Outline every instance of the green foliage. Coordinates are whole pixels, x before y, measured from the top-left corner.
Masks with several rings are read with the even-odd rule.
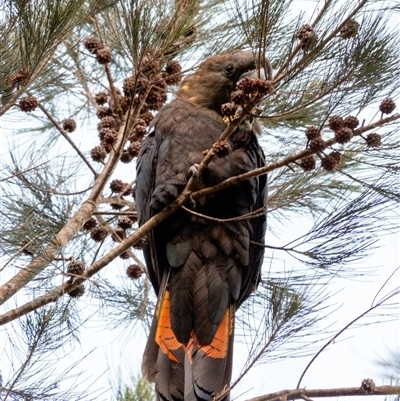
[[[155,401],[155,396],[154,391],[151,385],[146,381],[143,378],[137,377],[132,379],[132,385],[130,386],[125,385],[120,387],[117,392],[116,401]]]

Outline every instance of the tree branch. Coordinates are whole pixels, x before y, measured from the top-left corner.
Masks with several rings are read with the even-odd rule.
[[[0,325],[3,325],[45,305],[57,301],[60,297],[69,292],[97,273],[122,253],[132,246],[157,225],[174,213],[191,197],[195,179],[191,176],[185,188],[177,198],[144,224],[131,235],[122,241],[107,254],[93,264],[77,279],[72,283],[66,282],[45,294],[0,316]],[[112,155],[96,181],[91,194],[91,201],[86,201],[56,237],[54,241],[58,241],[57,246],[51,245],[45,249],[44,256],[34,260],[4,285],[0,289],[0,305],[6,301],[23,287],[38,274],[57,256],[60,251],[78,231],[89,217],[96,211],[100,201],[101,191],[115,167],[116,163],[111,163]],[[230,123],[221,135],[219,140],[224,140],[235,130],[247,113],[244,109],[242,116]],[[211,149],[204,158],[199,167],[199,174],[206,168],[214,154]],[[82,210],[85,205],[91,205],[91,210]],[[125,129],[121,126],[120,132]]]
[[[107,161],[102,170],[97,176],[92,189],[91,193],[88,198],[78,209],[73,216],[56,235],[43,251],[42,255],[33,260],[6,283],[0,287],[0,305],[4,303],[20,290],[49,265],[76,234],[97,209],[105,183],[109,180],[115,169],[119,160],[119,152],[112,150]],[[115,148],[121,150],[126,122],[123,122],[120,127],[117,142]]]
[[[400,394],[400,386],[393,386],[387,385],[385,386],[377,386],[372,392],[367,392],[361,387],[338,388],[328,389],[306,389],[284,390],[249,399],[246,401],[267,401],[278,400],[282,401],[300,399],[314,398],[331,397],[354,396],[386,395],[396,395]]]
[[[184,190],[178,198],[146,223],[133,234],[118,245],[110,252],[92,265],[80,279],[71,284],[66,283],[45,295],[7,313],[0,317],[0,325],[8,322],[31,311],[56,300],[66,292],[70,291],[99,271],[120,254],[133,245],[149,231],[180,208],[190,197],[194,199],[205,196],[228,187],[237,183],[269,172],[288,165],[303,157],[313,154],[310,150],[306,149],[293,155],[271,164],[234,177],[229,178],[214,186],[193,192],[194,178],[190,178]],[[22,270],[0,289],[0,304],[6,301],[48,265],[57,255],[62,247],[73,237],[83,224],[97,209],[97,202],[96,209],[92,207],[88,215],[84,213],[85,219],[79,219],[80,225],[78,227],[72,223],[73,218],[64,228],[71,226],[74,227],[72,236],[61,235],[63,228],[56,237],[66,240],[61,247],[46,249],[43,257],[33,260],[26,269]],[[100,196],[100,192],[104,185],[100,184],[107,181],[115,167],[115,163],[108,167],[112,157],[110,156],[105,168],[96,182],[93,189],[91,199],[95,196]],[[380,120],[367,126],[361,127],[354,131],[354,135],[360,135],[365,132],[396,120],[400,118],[400,114],[396,114]],[[246,114],[245,110],[243,115],[230,123],[221,135],[219,140],[225,140],[237,127]],[[202,161],[199,168],[199,176],[206,167],[214,155],[211,149]],[[327,147],[336,143],[336,138],[326,141]],[[80,210],[87,204],[93,204],[87,201],[82,206],[74,217],[76,217]]]
[[[193,192],[192,197],[194,199],[208,195],[236,184],[239,182],[247,180],[251,178],[266,174],[279,168],[289,165],[306,156],[314,154],[311,150],[305,149],[285,158],[261,168],[255,169],[246,173],[231,177],[223,181],[216,185]],[[379,127],[394,121],[400,119],[400,113],[377,121],[367,126],[364,126],[354,130],[354,136],[359,136],[363,133]],[[336,138],[331,138],[325,142],[327,147],[331,146],[337,143]]]

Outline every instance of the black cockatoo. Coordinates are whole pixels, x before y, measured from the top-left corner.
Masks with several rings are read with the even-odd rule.
[[[263,246],[266,224],[265,213],[253,218],[234,219],[266,206],[267,176],[260,176],[239,183],[198,201],[195,211],[212,219],[180,210],[150,232],[144,254],[151,282],[159,299],[143,358],[142,373],[149,381],[155,382],[158,399],[164,401],[207,401],[227,390],[231,380],[235,312],[257,286],[264,252]],[[161,109],[151,124],[148,135],[143,142],[137,161],[136,201],[139,224],[143,224],[179,195],[190,177],[189,170],[204,158],[204,151],[212,147],[226,127],[221,114],[221,105],[230,101],[231,94],[240,78],[255,70],[255,58],[250,52],[236,51],[210,58],[201,64],[196,72],[184,80],[176,94],[176,99]],[[246,129],[239,128],[227,139],[233,151],[223,158],[214,157],[202,176],[202,185],[212,186],[227,178],[264,166],[265,160],[255,134],[248,124]],[[227,221],[219,221],[211,218],[232,219]],[[229,400],[229,392],[221,400]]]

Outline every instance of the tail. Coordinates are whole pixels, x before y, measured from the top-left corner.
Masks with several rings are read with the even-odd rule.
[[[186,347],[178,341],[172,329],[170,317],[170,295],[169,291],[165,291],[160,297],[156,311],[153,320],[143,357],[142,368],[142,375],[150,382],[155,382],[156,392],[160,401],[184,401],[184,364]]]
[[[229,390],[232,372],[233,347],[234,333],[234,320],[235,308],[231,304],[226,310],[221,322],[211,342],[206,345],[199,343],[194,332],[193,332],[186,350],[185,363],[185,401],[209,401],[213,400],[224,401],[230,401]]]
[[[229,401],[229,388],[232,370],[233,343],[234,333],[234,317],[235,309],[233,305],[227,308],[212,340],[209,344],[202,344],[197,340],[195,330],[192,331],[188,344],[183,344],[178,341],[172,329],[170,314],[170,291],[165,291],[160,297],[143,357],[142,370],[143,376],[151,382],[155,382],[156,393],[159,401],[210,401],[214,400],[223,401]]]

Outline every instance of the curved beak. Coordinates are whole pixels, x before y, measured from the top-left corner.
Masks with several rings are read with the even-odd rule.
[[[259,58],[259,54],[257,52],[254,56],[256,67],[255,69],[248,71],[241,76],[240,79],[249,78],[254,79],[258,78],[264,80],[272,80],[273,74],[272,66],[271,63],[267,57],[263,57]]]
[[[254,69],[246,72],[240,76],[239,80],[246,78],[254,79],[259,78],[263,80],[267,80],[264,68],[261,67],[260,69]]]

